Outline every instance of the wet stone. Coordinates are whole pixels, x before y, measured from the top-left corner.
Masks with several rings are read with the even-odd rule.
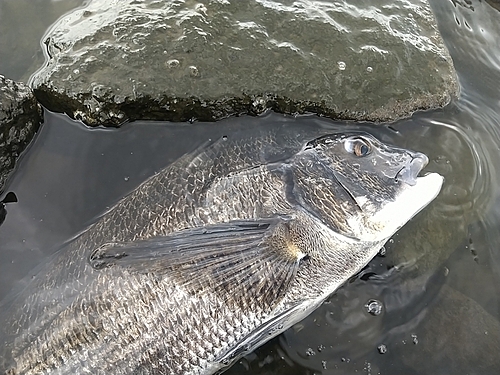
[[[497,374],[500,367],[500,322],[473,299],[446,285],[441,290],[426,316],[424,321],[419,328],[418,341],[415,343],[416,334],[412,335],[414,345],[419,342],[418,350],[408,351],[403,358],[406,364],[416,369],[423,374]],[[436,368],[436,364],[446,364],[446,369]],[[422,358],[432,358],[432,361],[422,361]]]
[[[22,83],[15,82],[0,75],[0,193],[8,176],[15,166],[16,161],[18,157],[32,139],[39,127],[42,119],[42,115],[41,108],[37,102],[31,90],[27,86]]]
[[[244,113],[257,115],[268,109],[290,114],[310,112],[338,119],[389,121],[408,116],[416,110],[445,106],[457,93],[458,87],[452,62],[440,36],[428,2],[395,0],[323,2],[320,8],[309,2],[295,1],[178,1],[126,0],[118,2],[91,0],[86,6],[75,10],[58,20],[43,38],[47,60],[45,66],[33,75],[30,81],[40,102],[51,110],[63,112],[90,125],[116,126],[127,120],[148,119],[180,121],[193,120],[209,121]]]

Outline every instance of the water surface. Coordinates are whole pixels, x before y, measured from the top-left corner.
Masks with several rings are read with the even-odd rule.
[[[26,82],[31,74],[43,64],[44,58],[40,42],[42,36],[50,25],[65,13],[83,4],[84,0],[0,0],[0,73],[8,78]]]

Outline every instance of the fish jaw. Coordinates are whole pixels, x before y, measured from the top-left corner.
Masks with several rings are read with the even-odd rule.
[[[430,173],[422,177],[417,177],[413,184],[407,184],[395,200],[386,204],[369,219],[370,226],[374,230],[367,231],[361,236],[360,240],[367,241],[379,241],[388,239],[411,219],[436,198],[439,193],[444,182],[444,177],[436,173]]]

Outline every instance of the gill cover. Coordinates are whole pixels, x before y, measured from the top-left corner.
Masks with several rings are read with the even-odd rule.
[[[308,143],[296,157],[293,164],[294,186],[294,194],[297,200],[309,211],[331,228],[340,234],[360,240],[378,241],[390,236],[438,195],[444,178],[437,174],[430,174],[424,177],[417,177],[429,160],[424,154],[384,144],[369,134],[360,132],[351,132],[320,137]]]

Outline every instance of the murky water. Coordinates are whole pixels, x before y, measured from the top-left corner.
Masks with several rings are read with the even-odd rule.
[[[500,12],[484,2],[472,1],[472,7],[441,0],[432,0],[440,27],[460,77],[461,97],[442,110],[416,114],[410,119],[387,126],[357,125],[389,143],[425,152],[431,160],[426,170],[440,172],[446,179],[442,193],[430,206],[409,223],[387,244],[385,256],[379,256],[309,317],[243,359],[229,370],[227,374],[500,374],[500,190]],[[250,127],[286,126],[293,131],[354,125],[337,123],[312,116],[294,118],[273,114],[260,118],[234,118],[215,124],[195,124],[135,123],[113,130],[89,129],[60,115],[47,113],[44,127],[22,160],[5,190],[16,192],[19,202],[7,205],[8,216],[0,229],[0,298],[60,245],[86,227],[94,218],[153,173],[210,138],[225,134],[230,136]],[[379,314],[371,314],[365,305],[373,299],[381,309]]]

